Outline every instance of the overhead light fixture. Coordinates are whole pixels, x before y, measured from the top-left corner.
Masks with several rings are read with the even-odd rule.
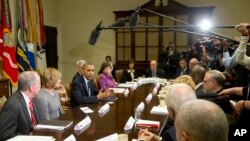
[[[212,26],[211,22],[208,20],[205,19],[203,20],[198,24],[197,23],[198,28],[199,26],[201,30],[205,31],[209,30]]]

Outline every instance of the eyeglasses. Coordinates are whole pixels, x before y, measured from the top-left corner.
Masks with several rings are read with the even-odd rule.
[[[213,80],[203,80],[203,83],[213,82]]]

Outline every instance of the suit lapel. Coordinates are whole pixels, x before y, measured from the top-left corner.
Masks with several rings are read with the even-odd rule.
[[[81,77],[81,83],[83,87],[83,89],[87,95],[88,97],[88,90],[87,85],[83,77]]]
[[[26,103],[23,96],[22,97],[21,91],[18,95],[20,103],[21,103],[24,114],[23,112],[24,116],[25,114],[26,119],[29,124],[31,128],[32,129],[33,129],[33,125],[28,111]]]

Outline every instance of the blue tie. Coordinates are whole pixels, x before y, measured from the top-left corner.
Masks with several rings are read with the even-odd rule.
[[[90,81],[88,81],[87,84],[87,86],[89,97],[91,96],[91,92],[90,85]]]

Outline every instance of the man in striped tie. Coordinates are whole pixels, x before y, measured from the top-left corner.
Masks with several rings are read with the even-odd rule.
[[[40,78],[37,72],[33,71],[26,71],[20,74],[19,73],[18,84],[18,89],[7,101],[3,107],[3,108],[0,115],[0,140],[6,140],[17,135],[22,134],[30,134],[30,133],[34,128],[39,121],[38,110],[37,112],[36,107],[34,103],[32,103],[32,98],[36,97],[39,93],[39,92],[41,85]]]

